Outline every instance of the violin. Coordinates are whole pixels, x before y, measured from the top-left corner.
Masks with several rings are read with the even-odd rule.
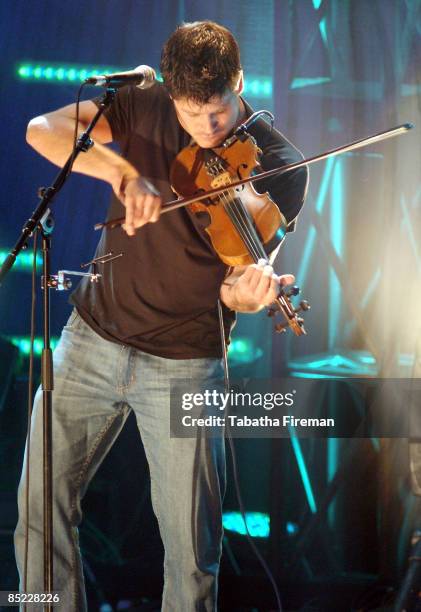
[[[264,260],[268,263],[270,254],[279,247],[286,235],[287,223],[286,219],[268,193],[258,193],[251,181],[236,187],[231,187],[234,182],[257,175],[261,169],[259,162],[261,152],[255,140],[245,129],[237,131],[219,147],[210,149],[202,149],[193,142],[178,153],[171,166],[170,179],[173,191],[181,198],[190,198],[209,193],[214,189],[223,188],[217,195],[193,202],[187,206],[194,213],[206,212],[211,220],[205,230],[209,236],[214,249],[222,261],[231,267],[246,265]],[[296,335],[305,335],[304,320],[296,314],[310,308],[308,302],[302,301],[299,308],[295,310],[289,298],[299,293],[298,286],[288,291],[281,288],[273,306],[269,310],[269,315],[273,316],[279,311],[284,315],[285,323],[276,325],[275,330],[283,333],[289,326]],[[253,114],[249,121],[262,112]]]
[[[404,133],[414,126],[405,124],[301,161],[260,173],[258,159],[261,152],[252,136],[247,132],[247,128],[262,114],[271,114],[266,111],[257,111],[219,147],[212,149],[202,149],[194,144],[188,146],[179,153],[172,164],[170,178],[173,190],[179,196],[178,200],[167,203],[161,210],[161,214],[187,205],[195,213],[205,211],[210,215],[210,224],[205,228],[215,250],[223,262],[230,266],[247,265],[262,259],[268,261],[270,253],[280,245],[286,235],[287,221],[267,192],[259,195],[251,183],[261,179],[293,170],[344,152],[356,149],[378,141]],[[296,336],[305,334],[304,321],[298,314],[311,308],[306,300],[301,301],[299,308],[293,308],[290,298],[300,293],[298,286],[287,290],[281,289],[268,313],[271,317],[280,312],[286,321],[275,326],[275,331],[284,332],[289,326]],[[124,223],[124,217],[95,225],[95,229],[116,227]]]

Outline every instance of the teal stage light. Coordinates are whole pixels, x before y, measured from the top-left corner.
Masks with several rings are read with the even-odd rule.
[[[131,67],[111,66],[96,66],[50,63],[46,64],[39,62],[36,63],[28,62],[17,65],[16,74],[19,79],[34,82],[45,82],[59,84],[75,84],[83,82],[86,78],[101,74],[106,74],[133,69]],[[249,97],[268,98],[272,97],[272,80],[268,77],[251,75],[244,80],[244,94]],[[158,71],[157,73],[157,79],[162,80]]]
[[[257,512],[246,512],[247,527],[251,537],[262,538],[268,538],[270,535],[270,518],[267,513]],[[236,511],[225,511],[223,514],[223,526],[225,530],[244,536],[246,535],[245,523],[240,512]],[[297,535],[299,528],[297,524],[293,522],[287,522],[285,525],[285,530],[288,536],[293,536]]]
[[[238,338],[233,338],[228,348],[228,355],[231,363],[239,365],[252,362],[259,358],[263,355],[263,350],[255,345],[251,339],[246,337],[236,337]]]
[[[26,271],[31,271],[33,263],[33,255],[31,250],[27,252],[21,252],[18,256],[14,265],[14,269]],[[2,265],[9,254],[9,251],[2,249],[0,252],[0,265]],[[37,255],[36,263],[38,267],[42,265],[42,258],[40,254]]]
[[[17,75],[19,79],[23,80],[39,82],[62,83],[70,83],[83,82],[86,78],[100,74],[116,72],[125,70],[125,68],[108,66],[92,66],[65,64],[67,65],[51,63],[47,64],[39,63],[32,63],[28,62],[17,66]]]
[[[20,353],[24,356],[29,356],[30,350],[30,336],[7,336],[6,339],[19,349]],[[43,347],[43,337],[36,337],[34,341],[34,355],[39,357],[42,353]],[[53,351],[56,346],[59,339],[55,337],[50,339],[50,344]]]
[[[297,534],[299,530],[299,528],[297,524],[292,522],[287,522],[286,525],[286,531],[288,535],[292,536]]]
[[[290,89],[296,89],[301,88],[328,83],[332,80],[330,77],[321,76],[319,77],[295,77],[290,85]]]
[[[248,531],[252,537],[256,537],[265,538],[269,537],[270,531],[270,522],[269,515],[259,512],[245,512]],[[225,530],[234,532],[240,535],[246,535],[246,527],[242,516],[240,512],[231,512],[227,511],[223,513],[223,526]]]

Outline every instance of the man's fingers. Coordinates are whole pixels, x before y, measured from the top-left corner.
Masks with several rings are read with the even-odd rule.
[[[161,206],[161,198],[151,195],[147,195],[142,201],[138,203],[135,213],[135,217],[134,224],[136,228],[138,228],[149,222],[154,222],[158,220],[160,216]]]
[[[144,202],[143,215],[143,224],[159,218],[160,208],[160,199],[154,195],[148,194],[145,198]]]
[[[245,281],[249,281],[253,278],[255,277],[259,278],[258,274],[257,276],[256,274],[257,264],[253,264],[253,265],[248,266],[245,271],[242,275],[241,278]]]
[[[249,267],[244,274],[244,287],[261,305],[269,305],[275,300],[279,292],[279,286],[284,286],[291,285],[295,280],[294,274],[286,274],[279,276],[274,273],[271,265],[263,260],[256,264],[254,264]]]
[[[136,196],[135,201],[134,220],[134,224],[135,228],[141,227],[145,222],[146,200],[145,196],[142,194]]]
[[[125,223],[125,228],[124,228],[128,235],[134,235],[135,231],[134,225],[135,215],[135,200],[131,195],[127,195],[124,200],[124,204],[126,208]]]
[[[262,268],[256,270],[256,276],[259,275],[258,282],[255,288],[256,299],[262,304],[268,304],[269,295],[268,294],[272,295],[271,289],[277,285],[277,281],[273,278],[273,269],[271,265],[267,264]],[[276,294],[274,292],[271,301],[275,298]]]
[[[126,214],[125,223],[123,229],[130,235],[134,235],[136,229],[137,229],[149,222],[155,222],[159,220],[161,209],[161,198],[149,194],[140,198],[135,198],[131,196],[126,196],[125,200]]]
[[[153,211],[153,208],[156,196],[152,194],[145,194],[144,198],[143,199],[143,215],[145,219],[149,217]]]
[[[155,223],[159,218],[161,214],[161,198],[160,198],[156,196],[152,196],[151,201],[148,212],[148,221],[151,223]]]
[[[263,275],[268,276],[268,268],[266,260],[260,259],[257,264],[253,264],[248,267],[243,275],[244,281],[247,282],[250,291],[257,291],[259,287]],[[273,271],[270,265],[271,274]]]
[[[270,305],[271,303],[275,301],[279,293],[279,284],[277,279],[272,277],[271,281],[270,286],[267,291],[265,297],[264,295],[264,300],[262,303],[266,306]]]
[[[241,284],[244,291],[254,296],[258,300],[263,298],[270,286],[273,274],[273,268],[264,260],[259,261],[259,263],[250,265],[241,277]]]
[[[295,280],[295,276],[291,274],[285,274],[280,276],[279,277],[279,281],[280,285],[284,286],[292,284]]]
[[[156,222],[159,218],[162,205],[162,201],[157,190],[153,186],[153,185],[141,177],[137,177],[127,182],[124,192],[124,196],[119,195],[120,199],[126,208],[125,222],[122,228],[131,236],[135,234],[135,230],[149,222]]]
[[[159,220],[161,212],[162,205],[162,201],[160,197],[154,197],[152,214],[150,218],[150,222],[156,222]]]

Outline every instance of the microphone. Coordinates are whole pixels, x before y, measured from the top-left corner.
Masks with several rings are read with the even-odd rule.
[[[96,75],[88,78],[83,82],[96,86],[101,86],[119,88],[130,84],[134,84],[141,89],[146,89],[152,86],[156,79],[156,73],[152,67],[145,65],[140,65],[133,70],[117,73],[101,75]]]

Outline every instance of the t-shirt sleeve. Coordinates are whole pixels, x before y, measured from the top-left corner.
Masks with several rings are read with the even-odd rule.
[[[113,101],[109,107],[105,110],[104,115],[108,121],[112,132],[113,141],[122,142],[134,129],[135,125],[139,125],[139,113],[141,113],[141,121],[148,121],[148,116],[153,105],[154,93],[153,94],[154,87],[147,90],[142,90],[134,86],[127,86],[122,88],[118,89]],[[92,101],[99,107],[103,97],[97,97]]]
[[[259,181],[254,184],[257,191],[262,193],[267,191],[278,206],[289,224],[288,231],[293,231],[295,227],[295,220],[303,205],[306,194],[308,181],[308,168],[304,167]],[[262,150],[262,155],[260,159],[260,165],[264,171],[298,162],[303,159],[302,154],[278,131],[266,126],[257,130],[256,137],[260,134],[259,145]]]

